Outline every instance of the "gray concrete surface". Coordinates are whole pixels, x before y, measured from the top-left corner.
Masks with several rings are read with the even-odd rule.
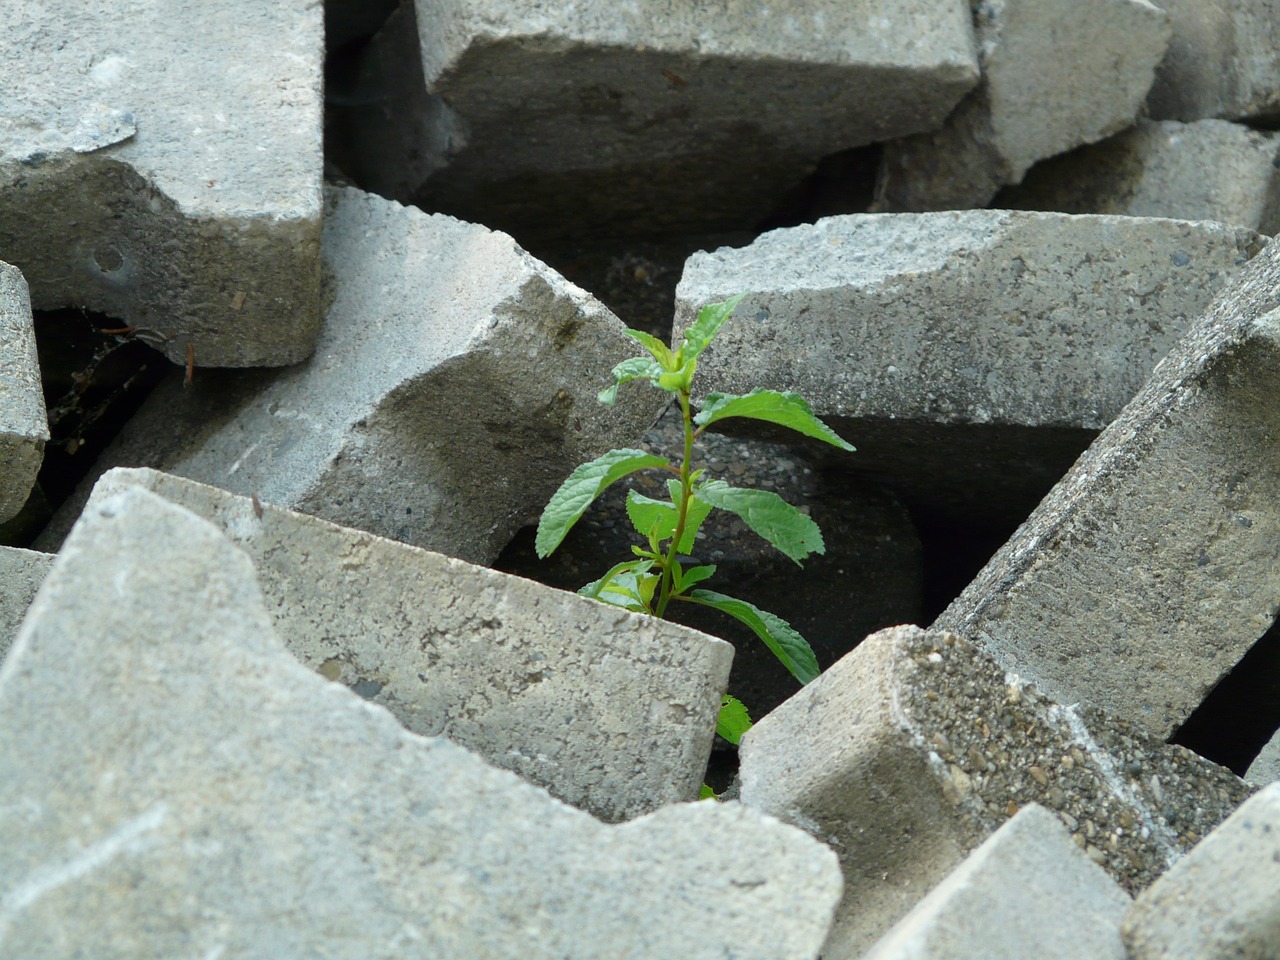
[[[1268,741],[1246,771],[1245,776],[1246,781],[1257,786],[1264,786],[1276,781],[1280,781],[1280,729]]]
[[[0,524],[17,515],[30,495],[43,460],[44,448],[50,436],[49,432],[28,289],[22,273],[15,267],[0,261]]]
[[[4,658],[32,600],[44,579],[54,559],[54,555],[14,547],[0,546],[0,662]]]
[[[1272,245],[1246,267],[1156,369],[1145,386],[966,589],[935,622],[935,627],[973,638],[1008,668],[1033,679],[1056,700],[1101,706],[1164,739],[1172,733],[1274,622],[1280,601],[1280,452],[1274,439],[1280,431],[1280,250]]]
[[[129,488],[145,488],[209,521],[250,556],[278,638],[301,663],[389,710],[412,733],[447,738],[604,820],[627,820],[670,803],[698,799],[733,653],[728,644],[671,623],[638,616],[562,591],[262,503],[259,517],[252,500],[154,470],[111,470],[97,483],[88,508]]]
[[[8,39],[0,68],[0,253],[25,271],[36,309],[78,305],[121,319],[178,364],[186,364],[189,347],[198,367],[296,364],[312,352],[320,325],[322,11],[309,0],[262,4],[249,0],[212,0],[196,5],[175,5],[158,0],[124,0],[110,4],[5,3],[0,8],[0,35]]]
[[[1072,842],[1071,836],[1057,816],[1034,803],[1020,810],[962,863],[868,952],[863,960],[969,960],[980,957],[990,960],[1127,960],[1119,929],[1131,898]]]
[[[208,523],[146,491],[131,490],[97,504],[72,531],[1,670],[0,674],[0,954],[32,960],[86,956],[413,958],[595,958],[606,944],[611,955],[640,958],[814,958],[841,887],[834,855],[802,833],[743,807],[704,803],[672,806],[628,824],[609,827],[448,742],[409,734],[386,712],[298,664],[276,639],[249,559]]]
[[[973,8],[983,81],[966,96],[938,130],[886,143],[876,188],[875,209],[886,211],[927,211],[986,206],[1003,185],[1019,182],[1034,162],[1110,135],[1130,125],[1138,114],[1170,38],[1169,16],[1147,0],[1092,0],[1074,5],[1068,17],[1058,0],[986,0]]]
[[[1237,807],[1251,789],[1226,769],[1142,733],[1136,726],[1099,712],[1055,703],[964,640],[948,634],[900,626],[875,634],[751,729],[741,742],[741,802],[805,829],[838,851],[845,876],[844,895],[823,955],[858,958],[1009,817],[1032,802],[1053,810],[1070,829],[1073,841],[1129,893],[1146,887]]]
[[[1242,226],[1271,236],[1280,230],[1280,134],[1252,129],[1240,123],[1210,119],[1188,123],[1141,120],[1132,128],[1101,142],[1037,164],[1019,186],[1002,191],[994,204],[1008,208],[1216,221]]]

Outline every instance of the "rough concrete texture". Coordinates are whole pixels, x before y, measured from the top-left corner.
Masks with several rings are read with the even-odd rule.
[[[673,957],[813,958],[841,886],[834,855],[803,834],[746,808],[705,803],[672,806],[622,826],[607,826],[443,739],[423,739],[404,730],[391,715],[299,665],[276,640],[248,558],[205,521],[143,490],[130,490],[87,511],[57,560],[0,672],[0,954],[32,960],[86,956],[418,958],[595,958],[606,943],[612,955],[663,960]]]
[[[1240,958],[1244,960],[1273,960],[1280,955],[1280,782],[1256,794],[1138,899],[1123,922],[1123,936],[1130,960],[1204,960],[1208,958]]]
[[[286,372],[207,374],[186,390],[179,375],[160,385],[95,467],[150,466],[366,531],[480,563],[490,562],[520,527],[535,519],[555,489],[578,464],[635,441],[658,415],[666,396],[652,389],[610,409],[596,400],[614,365],[637,350],[617,319],[593,298],[520,249],[509,236],[441,216],[433,216],[347,187],[327,193],[324,257],[332,278],[325,328],[313,359]],[[76,501],[40,542],[52,543],[70,524]]]
[[[1187,121],[1214,117],[1271,123],[1280,117],[1280,66],[1274,52],[1280,44],[1280,3],[1275,0],[1164,0],[1159,4],[1171,16],[1172,34],[1168,51],[1157,70],[1147,101],[1152,118]]]
[[[420,0],[391,19],[368,56],[365,70],[384,97],[356,139],[369,147],[359,164],[370,187],[391,196],[507,228],[560,226],[560,232],[655,233],[690,228],[740,227],[761,220],[828,153],[937,127],[978,77],[968,5],[960,0],[913,0],[886,5],[872,0],[807,0],[802,4],[673,5],[666,0],[600,1],[550,7],[539,0]],[[411,63],[416,31],[421,65]]]
[[[1276,781],[1280,781],[1280,729],[1265,745],[1246,771],[1245,780],[1250,783],[1257,786],[1263,786]]]
[[[1280,230],[1280,134],[1253,130],[1241,124],[1211,119],[1188,123],[1141,120],[1135,127],[1105,141],[1038,164],[1019,185],[1003,192],[996,200],[997,206],[1024,209],[1221,221],[1272,235]]]
[[[664,621],[641,617],[565,592],[261,503],[259,517],[251,499],[154,471],[116,469],[99,480],[89,506],[124,490],[141,486],[209,520],[252,559],[278,637],[300,662],[389,710],[409,731],[426,736],[443,736],[602,819],[626,820],[671,803],[698,798],[733,654],[726,643]]]
[[[692,255],[676,293],[676,330],[686,329],[701,305],[752,290],[699,363],[699,390],[744,393],[756,387],[798,391],[859,452],[840,457],[840,466],[888,481],[906,500],[972,523],[996,510],[1020,509],[1024,518],[1091,440],[1141,387],[1151,370],[1265,239],[1240,227],[1161,220],[999,211],[965,211],[902,215],[849,215],[764,234],[748,247]],[[734,429],[761,430],[755,421],[736,420]]]
[[[0,261],[0,524],[19,513],[31,492],[43,459],[44,447],[49,435],[27,283],[18,269]]]
[[[0,545],[0,662],[4,658],[31,602],[43,581],[54,558],[51,554]]]
[[[939,129],[886,144],[876,188],[875,209],[889,211],[938,210],[985,206],[1004,185],[1018,182],[1035,162],[1117,132],[1134,122],[1170,39],[1169,16],[1146,0],[1091,0],[1071,6],[1071,16],[1064,16],[1060,0],[985,0],[973,6],[983,79]]]
[[[1082,960],[1127,960],[1119,926],[1131,901],[1124,891],[1079,849],[1058,817],[1036,804],[1023,808],[977,849],[865,955],[864,960],[969,960],[980,957],[990,960]]]
[[[965,641],[948,634],[898,626],[875,634],[754,727],[742,740],[741,802],[807,829],[839,853],[845,876],[844,896],[823,955],[857,958],[1008,818],[1029,803],[1037,803],[1056,812],[1080,847],[1130,893],[1146,886],[1235,808],[1250,791],[1236,776],[1180,747],[1166,745],[1097,711],[1058,705]]]
[[[190,349],[198,366],[278,365],[299,362],[311,353],[320,328],[322,10],[309,0],[262,4],[249,0],[221,0],[178,6],[159,0],[125,0],[107,5],[34,2],[0,4],[0,35],[7,39],[0,77],[0,251],[25,272],[37,309],[78,305],[119,318],[177,363],[186,364]]]
[[[1280,403],[1280,248],[1271,245],[1243,271],[1155,370],[1150,380],[950,607],[934,625],[974,639],[1008,668],[1033,679],[1056,700],[1101,706],[1165,739],[1275,621],[1280,601],[1280,451]]]

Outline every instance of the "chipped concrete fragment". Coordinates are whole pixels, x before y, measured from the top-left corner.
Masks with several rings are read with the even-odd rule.
[[[0,524],[18,514],[30,495],[43,459],[44,450],[49,434],[27,284],[22,274],[16,267],[0,262]]]
[[[54,558],[51,554],[0,545],[0,661],[2,661],[20,625]]]

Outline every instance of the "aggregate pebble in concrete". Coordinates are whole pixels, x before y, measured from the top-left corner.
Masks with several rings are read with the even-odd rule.
[[[1150,381],[1056,486],[1024,524],[933,625],[974,639],[1009,669],[1028,677],[1057,700],[1100,706],[1166,739],[1276,620],[1280,596],[1280,400],[1280,249],[1272,245],[1244,269],[1152,374]]]
[[[15,267],[0,261],[0,524],[18,514],[31,492],[43,460],[44,446],[50,437],[42,389],[28,289],[22,273]]]
[[[596,958],[605,944],[613,956],[666,960],[672,957],[810,960],[817,953],[841,885],[834,855],[802,833],[743,807],[706,803],[675,805],[626,824],[609,827],[448,742],[407,733],[388,713],[298,664],[275,638],[249,559],[205,521],[143,490],[131,490],[94,506],[72,532],[0,673],[0,954],[32,960],[78,956],[414,958]]]
[[[1169,16],[1146,0],[1096,0],[1074,5],[1065,17],[1059,0],[986,0],[973,6],[983,79],[938,130],[886,143],[876,188],[875,209],[889,211],[941,210],[985,206],[1003,185],[1019,182],[1030,167],[1039,160],[1116,133],[1134,122],[1170,38]]]
[[[923,214],[842,216],[764,234],[748,247],[692,255],[676,292],[676,335],[692,322],[700,305],[751,290],[699,363],[699,390],[744,393],[756,387],[798,391],[858,452],[839,457],[839,466],[882,478],[909,501],[969,523],[1000,510],[1020,510],[1023,519],[1090,441],[1140,388],[1155,365],[1266,239],[1242,228],[1164,220],[1000,211],[964,211]],[[735,420],[725,424],[766,436],[757,421]]]
[[[0,254],[23,268],[37,309],[79,305],[121,319],[177,363],[186,364],[189,348],[200,367],[296,364],[312,352],[320,326],[322,10],[309,0],[262,4],[252,0],[220,0],[176,5],[158,0],[123,0],[109,4],[14,2],[0,4],[0,35],[7,39],[0,75]]]
[[[656,418],[667,396],[652,389],[610,409],[596,399],[616,363],[636,352],[619,321],[596,300],[526,253],[503,233],[409,208],[348,187],[328,191],[324,252],[332,280],[324,333],[313,359],[288,371],[207,373],[186,389],[179,375],[160,385],[95,467],[149,466],[349,526],[479,563],[490,562],[519,528],[535,519],[553,492],[578,464],[634,442]],[[50,546],[68,526],[77,505],[71,504],[40,543]]]
[[[728,644],[668,622],[640,616],[532,582],[329,523],[156,471],[115,469],[99,480],[88,506],[130,488],[146,488],[208,520],[251,557],[279,639],[303,664],[391,711],[408,730],[426,736],[443,736],[604,820],[619,821],[698,796],[733,655]]]
[[[1178,746],[1167,746],[1130,724],[1088,708],[1079,710],[1055,703],[963,640],[949,634],[901,626],[876,633],[755,726],[741,741],[741,801],[808,830],[840,854],[846,889],[823,955],[858,957],[1009,817],[1032,802],[1056,812],[1083,851],[1131,893],[1148,885],[1236,807],[1251,790],[1230,772]]]
[[[0,660],[2,662],[31,602],[44,579],[55,555],[7,546],[0,546]]]
[[[969,960],[980,957],[990,960],[1127,960],[1119,929],[1131,899],[1071,841],[1069,832],[1055,815],[1034,804],[1020,810],[953,871],[865,955],[864,960]]]
[[[1188,123],[1140,120],[1136,126],[1104,141],[1037,164],[1019,186],[1006,189],[995,201],[998,206],[1021,209],[1220,221],[1271,235],[1280,230],[1280,134],[1253,130],[1241,124],[1211,119]]]
[[[1269,960],[1280,956],[1280,782],[1261,790],[1138,898],[1124,921],[1123,936],[1130,960],[1204,960],[1208,958],[1241,958]]]

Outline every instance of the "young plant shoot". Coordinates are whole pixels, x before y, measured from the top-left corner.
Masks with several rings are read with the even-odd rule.
[[[766,421],[849,451],[855,449],[816,417],[799,394],[757,389],[746,395],[708,394],[696,416],[691,410],[691,387],[699,356],[713,340],[745,295],[741,294],[703,308],[675,351],[645,331],[627,329],[626,334],[639,342],[648,354],[623,361],[613,369],[613,383],[598,396],[601,402],[613,405],[620,385],[640,379],[677,397],[683,424],[683,452],[678,463],[637,449],[616,449],[576,468],[549,501],[540,519],[534,546],[539,557],[549,557],[596,498],[613,483],[638,471],[656,469],[668,473],[668,500],[658,500],[629,491],[626,512],[645,543],[631,547],[636,558],[619,563],[578,593],[640,613],[663,617],[672,601],[709,606],[748,625],[802,685],[812,680],[820,671],[809,643],[784,620],[749,603],[703,587],[716,568],[692,560],[696,534],[712,509],[729,511],[796,563],[825,550],[820,530],[813,520],[772,492],[733,487],[694,468],[693,443],[710,425],[736,416]],[[717,732],[735,744],[752,724],[742,703],[725,696],[717,726]]]

